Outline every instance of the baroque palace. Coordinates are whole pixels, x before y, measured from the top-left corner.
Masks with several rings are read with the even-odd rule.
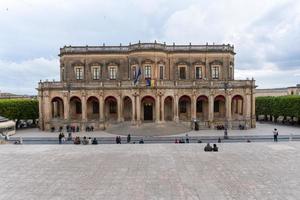
[[[249,128],[255,127],[255,80],[234,80],[234,58],[235,54],[233,45],[191,45],[168,45],[155,42],[153,43],[140,43],[116,46],[66,46],[60,49],[60,82],[50,81],[40,82],[38,86],[39,112],[39,122],[41,130],[59,129],[59,127],[76,126],[83,130],[88,126],[92,126],[96,129],[103,129],[114,123],[121,123],[128,121],[137,126],[144,122],[164,123],[171,121],[190,125],[196,123],[203,129],[211,129],[221,126],[229,128],[236,128],[240,127]]]

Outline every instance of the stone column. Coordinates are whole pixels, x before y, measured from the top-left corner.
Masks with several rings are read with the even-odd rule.
[[[196,95],[194,94],[192,95],[191,104],[191,120],[196,119]]]
[[[162,99],[160,99],[161,109],[160,108],[161,115],[161,121],[164,122],[165,121],[164,118],[164,97],[163,96],[159,97]]]
[[[99,118],[100,122],[104,122],[105,118],[104,120],[104,99],[103,94],[100,94],[99,99],[99,116],[100,114]]]
[[[156,96],[155,103],[155,107],[156,121],[155,119],[156,122],[160,122],[160,95],[158,94]]]
[[[134,93],[132,103],[132,123],[135,123],[136,119],[136,96]]]
[[[232,111],[231,104],[232,101],[231,94],[227,93],[226,96],[226,105],[225,103],[226,109],[226,119],[224,120],[227,120],[227,123],[229,130],[232,126],[231,121],[232,123],[231,114],[232,114],[231,109]]]
[[[50,127],[51,115],[51,101],[49,96],[49,92],[47,90],[43,95],[44,105],[41,106],[43,106],[44,114],[44,122],[45,126],[44,124],[46,130],[49,130],[51,126]]]
[[[178,105],[178,96],[176,93],[174,96],[174,103],[173,107],[174,113],[175,117],[174,115],[174,120],[175,122],[179,122],[179,118]]]
[[[210,127],[212,129],[214,128],[213,124],[214,116],[214,95],[212,94],[209,95],[208,104],[209,107],[208,112],[209,110],[208,114],[208,118]]]
[[[117,121],[120,122],[121,122],[123,117],[122,110],[122,106],[123,108],[122,103],[123,103],[121,93],[119,96],[118,94],[117,101],[117,110],[118,114],[117,112],[118,117]]]
[[[87,105],[86,98],[86,94],[84,94],[86,93],[82,94],[82,100],[81,98],[82,108],[82,123],[81,130],[84,131],[86,126],[87,118],[87,107],[86,103]]]
[[[43,96],[42,91],[39,91],[38,97],[39,107],[39,125],[40,129],[44,131],[45,127],[44,126],[43,118],[44,120],[43,109]]]
[[[67,93],[64,93],[63,99],[64,103],[64,120],[68,121],[69,119],[69,115],[70,109],[69,105],[70,107],[70,102],[69,102],[70,100],[69,93],[65,92]]]
[[[137,124],[140,124],[141,120],[140,122],[141,118],[140,120],[141,110],[141,108],[140,95],[137,95],[136,98],[136,114],[137,118],[136,121],[137,119]]]

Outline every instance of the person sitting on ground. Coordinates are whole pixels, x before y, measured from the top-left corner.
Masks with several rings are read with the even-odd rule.
[[[139,142],[139,144],[144,144],[144,141],[142,137]]]
[[[88,143],[88,141],[85,135],[83,138],[82,144],[85,145],[89,144]]]
[[[99,144],[98,143],[97,139],[95,138],[93,138],[92,144],[95,145]]]
[[[212,150],[216,152],[218,151],[218,148],[216,144],[213,144],[213,146]]]
[[[175,142],[176,144],[179,143],[178,139],[176,137]]]
[[[209,143],[208,142],[204,149],[204,151],[212,151],[213,150]]]
[[[74,143],[75,144],[77,145],[81,143],[80,139],[78,136],[76,138],[75,136]]]
[[[88,139],[88,144],[92,144],[92,140],[90,136]]]

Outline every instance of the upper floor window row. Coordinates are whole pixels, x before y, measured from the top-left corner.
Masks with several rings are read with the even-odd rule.
[[[101,76],[101,70],[100,66],[92,66],[91,69],[91,79],[94,80],[99,80]],[[82,66],[78,66],[74,67],[75,76],[76,80],[83,80],[84,78],[84,67]],[[112,80],[115,80],[117,77],[117,66],[109,66],[108,69],[108,78]]]

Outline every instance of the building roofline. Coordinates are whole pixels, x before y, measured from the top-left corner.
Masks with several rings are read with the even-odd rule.
[[[216,53],[220,53],[227,52],[235,55],[234,46],[229,44],[215,44],[209,45],[211,44],[199,45],[192,45],[191,43],[188,45],[176,45],[174,42],[173,45],[168,45],[165,43],[142,43],[138,42],[140,43],[131,44],[124,46],[120,44],[119,46],[106,46],[104,43],[103,46],[65,46],[62,48],[60,48],[60,52],[59,57],[68,54],[86,54],[101,53],[99,54],[115,53],[126,54],[131,52],[146,51],[159,51],[168,53],[189,52],[195,52]]]

